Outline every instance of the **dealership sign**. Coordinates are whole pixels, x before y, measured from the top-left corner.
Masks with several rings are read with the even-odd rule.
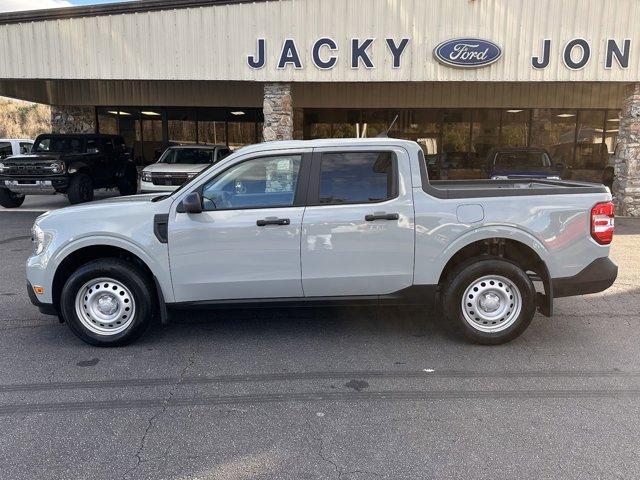
[[[469,38],[444,41],[435,47],[433,54],[435,58],[440,62],[449,66],[465,68],[475,68],[487,66],[497,61],[502,56],[502,51],[500,47],[494,43],[486,40]]]
[[[444,41],[438,44],[433,51],[433,55],[437,61],[446,66],[461,68],[480,68],[489,66],[502,58],[502,48],[492,41],[473,38],[459,38]],[[592,58],[592,45],[586,38],[574,38],[560,45],[560,59],[569,70],[579,70],[585,67]],[[330,37],[322,37],[314,40],[309,53],[310,61],[318,70],[332,70],[338,63],[340,50],[337,42]],[[351,69],[374,69],[375,65],[373,53],[376,38],[350,38],[347,61]],[[631,40],[627,38],[622,42],[610,38],[605,40],[605,54],[602,64],[605,69],[611,69],[615,61],[620,68],[625,69],[629,67]],[[282,43],[277,55],[276,68],[282,70],[289,68],[302,69],[307,61],[301,54],[305,50],[300,48],[292,38],[286,38]],[[410,43],[410,38],[384,38],[383,43],[393,69],[401,69],[403,56]],[[541,49],[532,47],[530,59],[530,65],[533,69],[542,70],[549,66],[553,47],[551,39],[543,39]],[[255,51],[246,57],[247,65],[253,69],[261,69],[267,65],[267,42],[265,38],[257,38]]]

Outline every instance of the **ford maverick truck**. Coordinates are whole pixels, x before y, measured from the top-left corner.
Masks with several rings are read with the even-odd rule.
[[[118,188],[122,195],[131,195],[137,192],[137,171],[127,151],[122,137],[115,135],[81,134],[44,134],[37,137],[29,153],[10,157],[0,161],[0,205],[6,208],[16,208],[22,205],[26,195],[59,193],[67,196],[70,203],[74,204],[91,201],[97,188]]]
[[[28,294],[42,312],[57,315],[82,341],[101,346],[123,345],[139,337],[152,321],[167,322],[173,309],[238,304],[268,305],[392,303],[423,304],[425,315],[441,310],[451,324],[476,343],[497,344],[513,340],[528,327],[536,311],[551,317],[555,298],[605,291],[616,279],[617,268],[608,258],[614,227],[614,209],[608,189],[602,185],[558,180],[523,180],[430,181],[423,153],[417,142],[384,138],[263,143],[243,148],[201,172],[170,195],[151,194],[111,199],[49,212],[36,219],[33,229],[34,252],[27,262]]]

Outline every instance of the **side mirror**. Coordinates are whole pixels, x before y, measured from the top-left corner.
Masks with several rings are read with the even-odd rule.
[[[199,192],[192,192],[185,197],[182,201],[182,209],[185,213],[194,214],[198,214],[203,211],[202,206],[202,201]]]

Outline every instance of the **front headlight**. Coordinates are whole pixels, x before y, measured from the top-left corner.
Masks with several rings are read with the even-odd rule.
[[[548,176],[547,179],[550,180],[561,180],[560,176]]]
[[[64,162],[55,162],[50,164],[49,169],[50,169],[52,173],[56,174],[63,173],[65,169],[65,166]]]
[[[9,167],[6,166],[2,163],[0,163],[0,173],[1,173],[8,169]]]
[[[507,180],[509,179],[508,176],[498,175],[496,175],[491,177],[492,180]]]
[[[45,249],[45,234],[43,230],[36,224],[32,228],[32,239],[34,251],[34,255],[40,255]]]
[[[144,182],[150,182],[152,181],[151,174],[152,173],[148,172],[143,171],[141,176],[141,180]]]

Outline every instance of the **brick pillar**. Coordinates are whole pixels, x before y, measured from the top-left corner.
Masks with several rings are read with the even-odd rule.
[[[285,140],[289,140],[293,139],[293,109],[291,91],[291,84],[285,83],[265,83],[264,88],[263,115],[264,115],[263,136],[263,141]]]
[[[619,215],[640,216],[640,83],[627,85],[619,127],[616,152],[613,160],[614,164],[615,176],[613,187],[616,205],[616,213]]]
[[[71,106],[51,106],[51,127],[53,133],[95,133],[95,111],[93,107]]]

